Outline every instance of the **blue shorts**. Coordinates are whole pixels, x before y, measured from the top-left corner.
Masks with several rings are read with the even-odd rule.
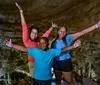
[[[66,72],[71,72],[72,70],[72,63],[71,59],[68,59],[60,61],[54,60],[53,65],[54,70]]]

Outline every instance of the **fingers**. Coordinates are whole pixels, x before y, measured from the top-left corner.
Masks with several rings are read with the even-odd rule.
[[[97,25],[98,25],[99,28],[100,26],[100,20]]]
[[[74,46],[74,48],[79,47],[81,45],[81,41],[80,40],[76,40],[78,41],[75,41]]]
[[[51,21],[52,27],[58,27],[57,24],[56,24],[52,22]]]
[[[79,40],[77,40],[76,43],[81,43],[81,41]]]
[[[50,23],[53,25],[53,22]]]
[[[6,38],[3,43],[6,44],[8,41]]]
[[[12,43],[12,40],[10,38],[10,43]]]
[[[16,6],[19,7],[18,3],[15,3]]]
[[[98,23],[94,26],[97,28],[99,28],[100,26],[100,21],[98,21]]]
[[[18,6],[17,2],[16,4],[15,2],[16,6]]]
[[[15,4],[21,12],[23,12],[22,8],[17,4],[19,3],[15,3]]]
[[[11,39],[8,41],[7,39],[3,42],[6,46],[10,47],[14,47],[13,46]]]

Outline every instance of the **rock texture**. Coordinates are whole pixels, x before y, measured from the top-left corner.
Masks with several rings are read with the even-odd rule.
[[[0,49],[3,50],[2,48],[5,47],[3,43],[4,39],[9,39],[11,38],[14,43],[22,44],[21,31],[20,19],[19,12],[16,6],[15,7],[15,2],[19,3],[19,5],[23,8],[26,21],[28,25],[34,24],[38,26],[41,32],[40,35],[46,30],[50,27],[50,24],[52,21],[56,23],[60,26],[67,26],[68,28],[68,33],[74,33],[82,30],[92,25],[97,23],[100,19],[100,0],[0,0],[0,47],[1,47]],[[76,50],[72,51],[72,57],[74,66],[74,70],[82,76],[88,77],[96,81],[100,79],[100,71],[99,73],[100,67],[100,29],[95,30],[95,31],[88,34],[83,37],[79,38],[82,40],[82,46]],[[56,34],[56,29],[55,29],[50,38],[54,37]],[[5,54],[5,49],[4,52]],[[1,58],[2,54],[0,57]]]

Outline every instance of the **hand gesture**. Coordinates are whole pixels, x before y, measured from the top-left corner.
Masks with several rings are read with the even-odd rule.
[[[100,21],[96,24],[96,28],[99,28],[100,26]]]
[[[58,27],[58,25],[52,22],[51,23],[51,27],[56,28],[54,27]]]
[[[15,4],[18,8],[20,12],[23,12],[22,8],[17,4],[19,3],[15,3]]]
[[[13,47],[13,45],[11,39],[9,40],[11,41],[6,40],[4,41],[5,45],[7,45],[9,47]]]
[[[74,46],[74,48],[76,48],[80,46],[81,45],[81,41],[80,40],[76,40],[78,41],[75,41]]]

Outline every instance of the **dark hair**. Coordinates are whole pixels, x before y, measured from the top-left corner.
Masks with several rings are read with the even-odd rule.
[[[39,34],[39,28],[33,25],[32,24],[29,28],[29,35],[33,29],[36,29]]]
[[[42,39],[46,40],[47,43],[49,43],[49,41],[47,37],[41,37],[40,40]]]
[[[37,37],[37,38],[33,40],[30,38],[30,34],[33,29],[36,29],[39,34],[39,31],[38,27],[37,27],[33,25],[32,24],[29,28],[29,36],[30,40],[37,42],[39,39],[39,37]]]
[[[54,40],[51,45],[51,48],[53,48],[53,46],[58,38],[59,37],[58,33],[56,37]],[[62,39],[66,47],[67,45],[68,47],[66,40],[67,33]],[[57,30],[58,31],[59,31],[61,27]],[[67,29],[66,30],[67,32]]]

